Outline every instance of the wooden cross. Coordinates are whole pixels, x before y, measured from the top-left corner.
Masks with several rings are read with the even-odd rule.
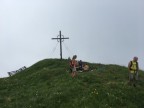
[[[62,61],[62,43],[64,40],[65,39],[69,39],[69,37],[65,38],[63,37],[65,36],[61,35],[61,31],[59,31],[59,36],[58,34],[57,38],[51,38],[53,39],[57,39],[58,42],[60,42],[60,58]]]

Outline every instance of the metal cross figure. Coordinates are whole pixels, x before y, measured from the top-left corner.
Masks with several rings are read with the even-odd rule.
[[[52,40],[57,39],[58,42],[60,42],[60,58],[62,61],[62,43],[64,40],[65,39],[69,39],[69,37],[65,38],[63,37],[65,36],[61,35],[61,31],[59,31],[59,36],[58,34],[57,38],[51,38],[54,39]]]

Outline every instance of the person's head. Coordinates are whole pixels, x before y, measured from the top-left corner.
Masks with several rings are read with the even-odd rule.
[[[82,63],[82,60],[80,60],[79,63]]]
[[[135,56],[133,59],[133,61],[137,62],[138,61],[138,57]]]
[[[77,57],[77,55],[75,55],[74,54],[73,59],[76,59]]]

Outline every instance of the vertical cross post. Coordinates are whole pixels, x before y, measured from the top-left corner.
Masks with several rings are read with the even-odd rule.
[[[62,42],[61,35],[61,31],[59,31],[60,39],[60,58],[62,61]]]
[[[58,42],[60,42],[60,58],[62,61],[62,43],[64,40],[65,39],[69,39],[69,37],[65,38],[63,37],[65,36],[61,35],[61,31],[59,31],[59,36],[58,34],[57,38],[51,38],[54,39],[52,40],[57,39]]]

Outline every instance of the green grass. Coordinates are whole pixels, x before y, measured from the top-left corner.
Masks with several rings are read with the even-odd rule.
[[[57,59],[47,59],[40,61],[24,71],[13,76],[8,78],[4,78],[0,79],[0,108],[143,108],[144,104],[144,74],[141,70],[140,73],[140,78],[141,80],[137,82],[137,86],[135,87],[128,85],[128,71],[126,67],[115,65],[91,64],[90,62],[89,65],[95,70],[91,72],[78,73],[76,77],[72,78],[67,70],[68,70],[68,60],[63,60],[61,61]]]

